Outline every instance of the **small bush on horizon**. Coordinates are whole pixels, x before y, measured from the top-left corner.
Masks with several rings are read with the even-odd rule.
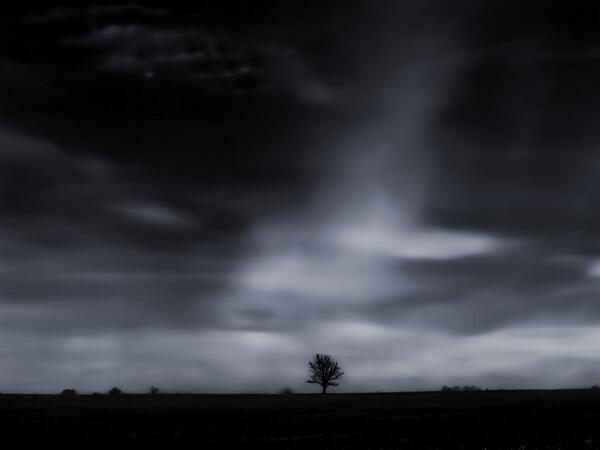
[[[481,388],[475,385],[468,386],[466,385],[464,386],[463,386],[462,390],[465,391],[472,392],[479,391],[483,390]]]
[[[461,390],[460,386],[448,386],[444,385],[443,387],[442,385],[441,391],[447,392],[452,391],[459,391]]]
[[[108,392],[109,395],[120,395],[122,394],[122,390],[116,387],[112,387]]]
[[[293,390],[289,387],[282,388],[279,392],[280,395],[291,395],[293,394]]]
[[[478,386],[474,385],[468,386],[470,385],[466,385],[461,388],[461,387],[457,385],[453,386],[449,386],[443,385],[441,389],[441,391],[446,392],[459,392],[461,391],[466,392],[470,392],[481,391],[482,389]]]
[[[61,395],[66,396],[73,396],[77,394],[76,390],[74,389],[64,389],[61,391]]]

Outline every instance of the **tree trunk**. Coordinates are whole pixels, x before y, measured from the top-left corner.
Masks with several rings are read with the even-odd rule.
[[[322,388],[322,395],[325,395],[326,394],[326,390],[327,386],[325,385],[323,385]]]

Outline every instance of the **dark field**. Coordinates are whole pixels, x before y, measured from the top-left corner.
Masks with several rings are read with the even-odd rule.
[[[168,443],[191,441],[201,445],[197,448],[327,448],[392,449],[600,449],[600,390],[564,390],[560,391],[504,391],[377,394],[286,395],[146,395],[98,396],[0,395],[0,429],[3,439],[18,438],[21,442],[80,441],[91,443],[110,441]]]

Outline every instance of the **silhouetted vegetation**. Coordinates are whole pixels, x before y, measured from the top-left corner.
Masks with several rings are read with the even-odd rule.
[[[66,396],[73,396],[77,394],[76,390],[74,389],[64,389],[61,391],[61,395]]]
[[[475,385],[470,385],[472,386],[465,385],[464,387],[463,385],[462,391],[472,392],[475,391],[480,391],[483,390],[479,387]]]
[[[441,391],[445,392],[454,391],[460,391],[460,386],[448,386],[444,385],[443,387],[442,385]]]
[[[466,385],[462,387],[457,385],[453,386],[448,386],[444,385],[443,387],[442,385],[441,391],[448,392],[450,391],[455,392],[461,392],[459,391],[467,392],[479,391],[483,390],[479,387],[475,385]]]
[[[330,355],[324,354],[316,354],[308,364],[309,366],[310,374],[307,383],[318,384],[322,387],[322,394],[326,394],[326,391],[329,386],[337,386],[344,373],[338,363]]]
[[[152,386],[149,391],[150,394],[153,395],[158,395],[159,393],[159,388],[158,388],[154,386]]]
[[[293,390],[289,387],[288,387],[281,389],[279,392],[280,395],[291,395],[293,394]]]
[[[122,393],[121,389],[120,389],[116,387],[112,387],[108,392],[108,394],[112,396],[121,395]]]

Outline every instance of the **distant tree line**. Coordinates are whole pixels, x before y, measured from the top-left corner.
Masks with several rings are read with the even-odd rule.
[[[123,391],[117,387],[112,387],[107,393],[108,395],[115,396],[122,395]],[[64,389],[61,391],[61,395],[66,396],[72,396],[77,395],[77,391],[74,389]],[[151,386],[148,392],[151,395],[158,395],[160,391],[158,387]],[[91,395],[102,395],[98,392],[95,392]]]
[[[463,386],[462,387],[457,385],[453,386],[448,386],[444,385],[443,387],[442,385],[441,391],[447,392],[452,391],[456,392],[460,391],[467,392],[480,391],[483,390],[479,387],[475,385],[471,385],[471,386],[467,385]]]

